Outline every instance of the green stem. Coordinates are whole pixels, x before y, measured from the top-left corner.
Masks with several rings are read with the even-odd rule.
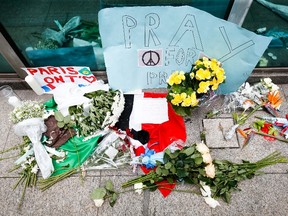
[[[242,119],[238,122],[235,122],[240,125],[241,125],[245,123],[247,119],[251,116],[263,106],[261,105],[256,106],[250,113],[248,113],[246,117]],[[243,114],[242,112],[241,116]]]
[[[59,175],[50,177],[47,179],[43,179],[39,180],[39,189],[43,191],[44,191],[48,189],[55,184],[60,181],[68,177],[77,172],[78,169],[76,168],[74,168],[66,172]]]
[[[4,160],[18,157],[18,155],[9,157],[3,158],[1,158],[0,161]]]
[[[278,137],[268,134],[262,132],[254,131],[253,130],[254,133],[262,136],[265,136],[277,139],[277,140],[288,143],[288,140],[286,139],[285,139]]]
[[[11,148],[0,151],[0,155],[1,154],[8,152],[12,150],[16,150],[27,145],[27,143],[21,143],[21,144],[11,147]]]

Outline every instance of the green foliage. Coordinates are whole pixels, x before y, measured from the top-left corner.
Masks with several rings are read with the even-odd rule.
[[[101,199],[105,200],[108,199],[109,201],[110,206],[113,207],[115,204],[118,198],[118,192],[115,191],[114,186],[111,180],[108,180],[105,185],[104,187],[95,188],[90,195],[91,199]]]
[[[106,91],[102,90],[98,90],[90,93],[86,93],[84,96],[92,100],[91,101],[91,105],[88,112],[86,115],[82,104],[81,105],[73,106],[69,107],[69,111],[70,115],[74,117],[75,120],[79,130],[79,134],[82,136],[88,136],[92,134],[94,132],[100,129],[102,129],[102,125],[106,116],[108,112],[111,112],[111,107],[114,101],[114,98],[117,92],[112,90]]]
[[[70,115],[68,115],[64,117],[61,112],[57,111],[55,111],[54,114],[55,118],[57,121],[57,126],[60,128],[66,128],[66,129],[70,128],[75,127],[75,122],[72,120]]]

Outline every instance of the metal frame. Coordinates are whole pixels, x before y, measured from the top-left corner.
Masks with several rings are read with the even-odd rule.
[[[253,1],[254,0],[235,0],[234,2],[231,10],[227,20],[240,26],[242,26],[243,23],[248,12]]]
[[[10,65],[15,71],[18,76],[19,77],[23,79],[25,78],[26,74],[21,68],[25,67],[24,63],[23,62],[19,57],[8,41],[2,33],[1,31],[0,34],[0,40],[1,44],[0,48],[0,52],[4,58]],[[0,73],[1,76],[5,76],[4,75],[8,76],[8,73],[3,73],[5,74]],[[9,75],[11,79],[11,77],[14,77]]]

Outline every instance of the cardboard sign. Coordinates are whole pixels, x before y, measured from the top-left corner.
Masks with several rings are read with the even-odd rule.
[[[187,6],[178,7],[164,6],[154,6],[152,7],[129,7],[107,8],[100,11],[98,15],[102,42],[104,49],[104,55],[109,84],[113,88],[128,91],[137,89],[167,87],[166,80],[173,71],[177,70],[190,71],[193,63],[203,54],[207,56],[221,61],[226,73],[226,83],[221,85],[221,93],[227,93],[235,91],[249,76],[272,39],[257,35],[234,24],[215,17],[203,11]]]
[[[47,66],[47,67],[25,68],[22,69],[25,70],[27,74],[32,76],[45,92],[49,92],[54,89],[59,85],[63,84],[64,83],[75,83],[79,85],[77,86],[84,86],[89,85],[94,82],[96,81],[96,77],[91,72],[89,67],[75,67],[71,66],[67,67],[59,67]]]

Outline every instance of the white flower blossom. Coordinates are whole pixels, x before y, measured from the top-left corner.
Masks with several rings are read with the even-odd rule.
[[[39,169],[37,164],[34,166],[33,167],[31,171],[32,173],[37,174],[38,170]]]
[[[198,151],[202,154],[209,153],[209,149],[203,142],[196,145],[197,152]]]
[[[21,166],[24,171],[27,167],[24,162],[23,164],[22,162]]]
[[[93,200],[96,207],[101,207],[104,202],[104,199],[95,199]]]
[[[30,145],[28,145],[24,147],[23,149],[26,153],[30,148]]]
[[[210,154],[211,153],[204,153],[206,154],[202,154],[203,162],[207,164],[213,163],[212,162],[212,158]]]
[[[30,157],[25,163],[26,163],[30,165],[35,159],[34,157]]]
[[[215,168],[214,164],[210,163],[212,164],[208,164],[205,168],[206,176],[210,178],[214,178],[215,176]]]
[[[267,86],[271,86],[272,82],[271,78],[264,78],[263,81]]]
[[[280,90],[279,89],[279,87],[277,85],[273,84],[272,83],[271,90],[272,92]]]
[[[143,183],[141,182],[139,183],[134,184],[134,186],[135,192],[139,194],[140,196],[143,190]]]
[[[220,206],[219,202],[211,197],[204,197],[205,202],[212,208],[217,208],[215,207]]]
[[[200,189],[202,196],[204,196],[205,201],[210,207],[214,208],[218,206],[220,206],[219,202],[210,196],[212,196],[212,195],[210,186],[206,185],[205,182],[200,181],[200,183],[202,187]]]

